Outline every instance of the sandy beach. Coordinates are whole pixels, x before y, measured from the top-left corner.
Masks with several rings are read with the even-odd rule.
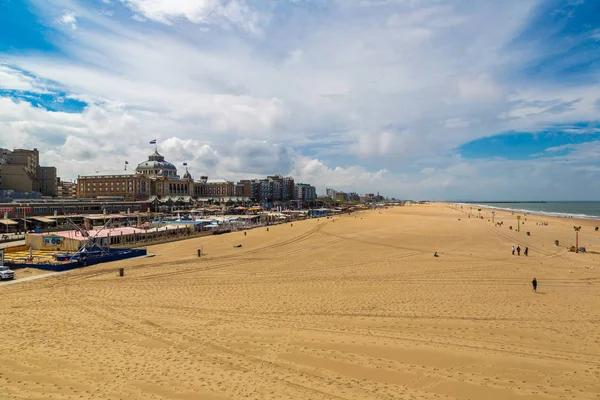
[[[494,219],[504,225],[495,227],[490,210],[482,210],[483,220],[449,204],[429,204],[370,211],[328,219],[324,218],[230,234],[193,239],[149,247],[155,257],[96,266],[29,282],[0,287],[0,398],[5,399],[524,399],[600,399],[600,232],[593,231],[598,222],[529,215],[518,233],[515,213],[497,211]],[[588,249],[586,254],[569,253],[566,247],[575,243],[574,225],[581,225],[580,244]],[[511,256],[512,245],[529,248],[529,256]],[[537,294],[530,287],[534,276],[539,282]],[[118,277],[118,267],[125,267],[125,277]],[[205,255],[198,259],[197,248],[202,247]]]

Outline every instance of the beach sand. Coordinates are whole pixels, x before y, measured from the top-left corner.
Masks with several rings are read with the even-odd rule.
[[[594,231],[595,222],[528,216],[520,233],[507,229],[517,219],[509,212],[497,212],[496,221],[505,221],[502,229],[493,226],[489,209],[478,219],[441,203],[362,212],[330,219],[322,218],[250,231],[188,240],[150,247],[154,257],[96,266],[44,279],[0,287],[0,399],[500,399],[599,399],[600,391],[600,253],[600,233]],[[574,243],[574,224],[581,225],[580,244],[588,249],[586,254],[568,253],[566,246]],[[529,256],[511,256],[512,244],[530,248]],[[533,276],[539,281],[537,294],[530,289]],[[118,267],[125,267],[125,277],[118,277]],[[203,246],[204,256],[197,258],[198,247]],[[535,225],[545,220],[549,226]]]

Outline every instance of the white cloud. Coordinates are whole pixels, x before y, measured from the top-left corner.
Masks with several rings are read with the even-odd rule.
[[[121,0],[122,3],[138,14],[144,16],[145,18],[167,24],[174,24],[180,19],[184,19],[196,24],[217,24],[226,22],[239,27],[244,30],[251,33],[259,33],[266,17],[249,7],[244,0],[201,0],[197,1],[183,0]]]
[[[303,53],[304,52],[300,49],[294,49],[288,53],[288,55],[285,61],[285,65],[290,65],[294,64],[298,62],[302,59]]]
[[[0,89],[26,91],[40,93],[47,93],[46,85],[39,81],[23,73],[23,72],[0,63]]]
[[[462,99],[469,101],[490,100],[500,99],[504,93],[502,88],[487,75],[485,74],[476,76],[459,78],[458,85],[459,93]]]
[[[470,122],[469,121],[462,118],[451,118],[444,121],[444,127],[449,129],[456,128],[464,128],[469,126]]]
[[[65,25],[69,27],[70,29],[75,30],[77,29],[77,18],[74,12],[65,12],[58,20],[60,23]]]
[[[90,172],[106,165],[121,165],[126,158],[132,165],[147,158],[149,139],[159,138],[159,149],[175,164],[189,163],[191,173],[231,179],[275,173],[293,173],[299,180],[361,192],[381,190],[393,195],[444,197],[456,183],[463,194],[476,194],[517,172],[510,163],[480,164],[451,157],[453,149],[467,142],[509,130],[537,131],[551,124],[596,119],[600,87],[592,83],[582,87],[534,82],[514,82],[507,78],[520,64],[541,57],[534,46],[517,52],[509,46],[530,21],[535,1],[477,2],[468,8],[450,0],[330,2],[320,15],[316,2],[301,1],[281,3],[232,0],[125,0],[94,4],[80,0],[33,0],[42,19],[49,25],[77,26],[77,35],[49,37],[61,53],[1,53],[0,88],[27,91],[53,91],[47,82],[54,82],[71,97],[90,103],[81,113],[55,113],[0,97],[0,138],[5,146],[41,147],[44,162],[55,162],[64,177]],[[540,181],[530,181],[529,190],[542,187]],[[553,172],[548,165],[535,170]],[[481,186],[468,188],[469,179]],[[498,176],[486,182],[485,173]],[[112,17],[101,12],[110,9]]]
[[[373,172],[369,172],[365,168],[360,166],[338,167],[332,168],[327,166],[322,160],[305,157],[298,157],[294,169],[291,171],[296,180],[303,182],[310,182],[317,186],[320,193],[324,193],[325,187],[335,187],[344,190],[361,192],[364,190],[377,190],[378,187],[382,188],[391,189],[387,169],[383,169]]]

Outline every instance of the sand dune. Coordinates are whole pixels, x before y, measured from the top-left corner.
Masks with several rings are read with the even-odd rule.
[[[493,227],[490,210],[483,212],[484,219],[471,218],[447,205],[434,204],[365,212],[332,220],[323,218],[252,231],[176,242],[149,248],[155,257],[93,267],[54,277],[1,287],[0,394],[1,399],[462,399],[599,399],[600,391],[600,253],[573,254],[564,247],[574,242],[573,224],[583,225],[579,244],[592,251],[600,251],[600,233],[593,231],[594,223],[529,216],[520,233],[508,230],[516,216],[502,212],[496,214],[495,221],[504,221],[504,228]],[[511,256],[511,245],[529,246],[530,256]],[[532,292],[530,281],[535,275],[539,282],[538,294]],[[124,265],[127,275],[120,279],[116,269]],[[202,245],[205,255],[198,259],[196,249]],[[549,226],[535,225],[545,220]]]

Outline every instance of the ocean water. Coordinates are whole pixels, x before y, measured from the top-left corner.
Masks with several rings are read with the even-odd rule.
[[[567,217],[587,219],[600,219],[600,202],[556,202],[534,203],[520,202],[504,203],[488,203],[484,202],[472,203],[462,203],[463,207],[480,205],[489,208],[493,208],[502,210],[517,211],[515,212],[563,217]]]

